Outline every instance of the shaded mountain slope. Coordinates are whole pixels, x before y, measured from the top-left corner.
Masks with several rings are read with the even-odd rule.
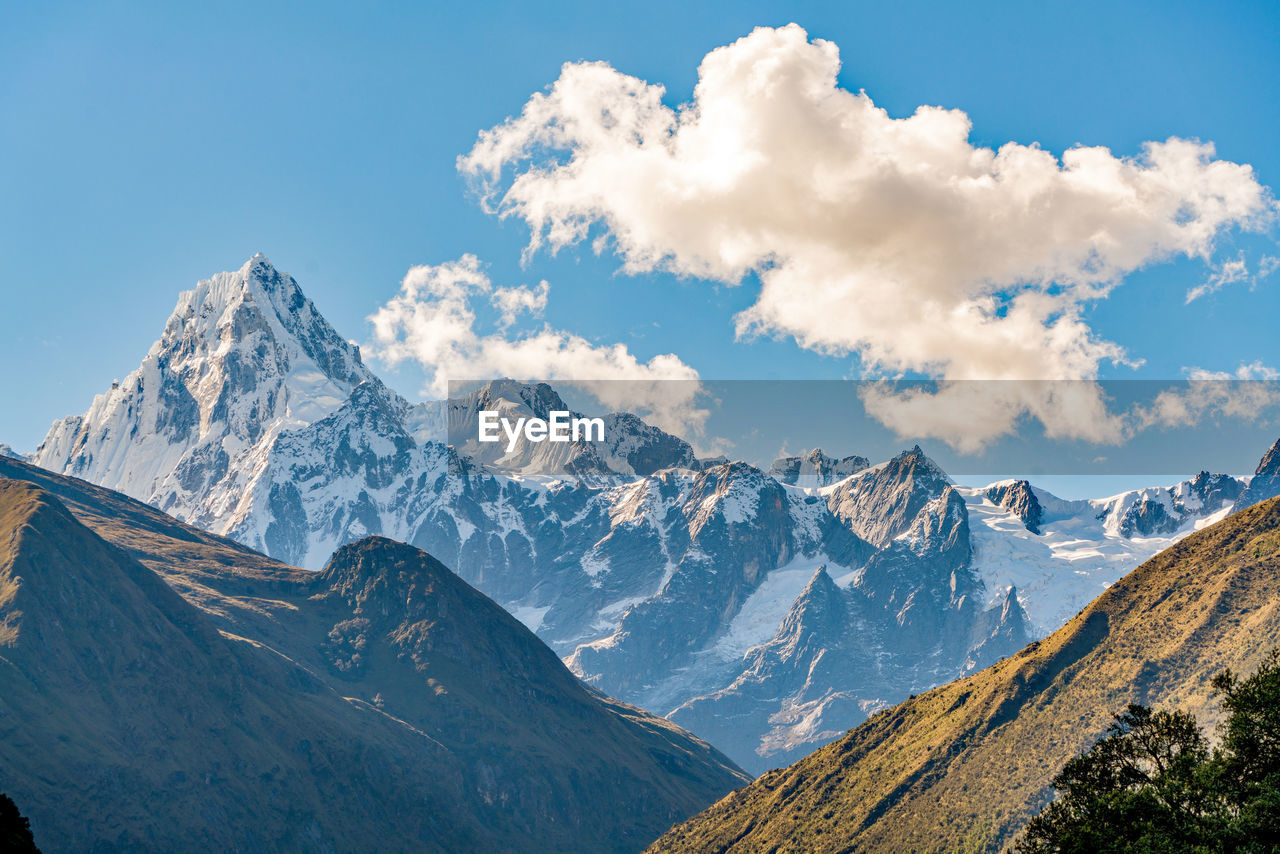
[[[49,849],[182,850],[198,844],[228,850],[636,850],[667,827],[746,779],[714,750],[673,725],[599,695],[576,680],[530,631],[423,552],[375,537],[344,547],[320,575],[291,570],[224,540],[194,531],[144,506],[79,482],[35,470],[29,473],[59,490],[59,497],[34,482],[0,479],[0,760],[6,790],[25,805],[39,844]],[[29,467],[7,460],[5,474],[21,474]],[[160,576],[132,556],[147,555]]]
[[[1185,539],[1128,574],[1056,633],[972,676],[948,684],[878,714],[842,738],[788,768],[769,773],[669,833],[652,846],[651,851],[998,851],[1051,796],[1050,779],[1069,758],[1092,743],[1106,728],[1113,713],[1132,701],[1190,710],[1206,721],[1215,717],[1209,679],[1224,667],[1249,673],[1280,634],[1280,499],[1247,509]]]
[[[367,833],[369,818],[357,819],[363,809],[385,823],[389,838],[418,838],[425,848],[442,849],[442,839],[483,840],[484,828],[464,808],[461,775],[449,770],[443,747],[386,716],[347,701],[287,659],[252,644],[226,638],[155,575],[81,526],[55,499],[29,485],[0,480],[0,752],[6,788],[24,803],[38,843],[49,850],[178,850],[198,842],[224,850],[354,850]],[[373,767],[381,772],[355,792],[348,789],[347,769]],[[433,811],[426,821],[407,822],[405,816],[423,802],[459,806]]]

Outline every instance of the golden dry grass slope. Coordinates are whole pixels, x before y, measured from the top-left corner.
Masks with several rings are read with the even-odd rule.
[[[1002,850],[1051,795],[1050,780],[1068,759],[1091,744],[1107,728],[1112,714],[1131,702],[1188,710],[1204,721],[1218,720],[1209,679],[1224,668],[1250,672],[1266,650],[1280,642],[1280,502],[1279,498],[1252,507],[1186,539],[1134,570],[1053,635],[970,677],[946,685],[881,712],[839,740],[787,768],[773,771],[668,832],[648,850],[652,852],[992,852]]]

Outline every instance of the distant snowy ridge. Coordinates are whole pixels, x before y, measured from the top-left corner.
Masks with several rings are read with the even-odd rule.
[[[307,425],[337,410],[360,383],[382,384],[360,360],[359,350],[336,333],[289,276],[278,273],[262,255],[256,255],[236,272],[218,274],[181,295],[161,338],[151,348],[140,367],[108,391],[96,396],[87,413],[57,421],[32,457],[38,465],[98,483],[146,501],[185,520],[221,533],[236,528],[252,510],[246,500],[268,466],[270,450],[281,433]]]
[[[1029,489],[1040,511],[1035,531],[1031,531],[1017,508],[1011,509],[992,500],[1007,495],[1010,481],[983,488],[961,489],[973,523],[974,567],[993,598],[1015,587],[1030,620],[1033,634],[1039,638],[1058,628],[1081,608],[1132,569],[1190,533],[1224,518],[1231,510],[1244,485],[1238,478],[1204,473],[1169,487],[1155,487],[1130,491],[1109,498],[1066,501],[1033,486]]]
[[[675,718],[756,771],[795,758],[862,720],[869,712],[1003,656],[1056,627],[1121,575],[1188,532],[1226,513],[1245,487],[1238,479],[1206,474],[1169,488],[1143,489],[1095,501],[1063,501],[1026,483],[959,487],[918,446],[880,463],[814,451],[777,461],[768,473],[743,462],[697,459],[688,443],[625,413],[608,414],[605,443],[449,447],[446,435],[470,435],[481,407],[538,418],[567,406],[553,388],[497,379],[454,401],[411,404],[386,387],[318,313],[294,281],[257,255],[238,271],[213,276],[182,296],[166,328],[137,371],[94,400],[87,413],[57,422],[34,456],[38,464],[116,489],[288,562],[315,569],[339,546],[373,533],[422,547],[492,597],[552,645],[581,677],[613,695]]]

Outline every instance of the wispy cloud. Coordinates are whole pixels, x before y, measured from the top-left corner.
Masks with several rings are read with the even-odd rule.
[[[1189,304],[1196,300],[1219,291],[1228,285],[1247,280],[1251,289],[1280,268],[1280,258],[1265,255],[1260,258],[1256,272],[1251,274],[1244,254],[1242,251],[1236,258],[1225,261],[1212,268],[1211,274],[1205,282],[1188,290],[1186,294],[1185,303]]]

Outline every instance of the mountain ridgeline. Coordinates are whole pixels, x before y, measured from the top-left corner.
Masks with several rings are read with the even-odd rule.
[[[47,850],[166,851],[205,848],[251,851],[637,850],[667,827],[749,779],[714,749],[666,721],[603,696],[583,684],[524,626],[423,551],[371,536],[340,548],[320,574],[290,568],[122,496],[9,459],[0,459],[0,754],[5,791],[25,807],[38,843]]]
[[[1145,558],[1242,503],[1240,480],[1219,474],[1097,501],[1063,501],[1024,482],[993,491],[956,485],[918,446],[877,464],[857,455],[831,456],[817,449],[778,460],[766,471],[741,461],[698,458],[689,444],[627,413],[608,413],[605,443],[469,443],[482,408],[516,419],[571,409],[552,387],[495,379],[451,400],[411,404],[386,387],[363,363],[360,352],[322,318],[294,280],[257,255],[236,272],[218,274],[185,294],[138,370],[96,398],[85,413],[58,421],[32,457],[35,464],[115,489],[287,563],[318,571],[340,547],[371,535],[406,543],[428,552],[528,626],[584,680],[613,696],[665,715],[722,746],[736,762],[755,773],[789,762],[857,725],[870,713],[983,666],[1050,632]]]
[[[1210,681],[1223,668],[1249,673],[1280,639],[1280,498],[1244,510],[1175,544],[1121,579],[1057,632],[990,667],[881,711],[851,732],[786,769],[770,772],[663,836],[650,852],[843,851],[877,852],[1000,851],[1051,797],[1050,780],[1069,759],[1092,744],[1129,702],[1186,710],[1209,722],[1220,717]]]

